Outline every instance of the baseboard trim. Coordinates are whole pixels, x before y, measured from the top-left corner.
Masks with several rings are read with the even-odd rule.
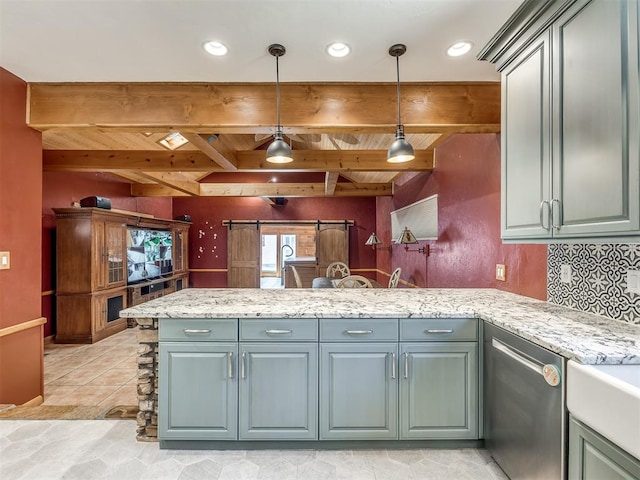
[[[38,395],[38,396],[20,405],[23,406],[37,406],[41,405],[44,401],[43,397],[42,395]]]

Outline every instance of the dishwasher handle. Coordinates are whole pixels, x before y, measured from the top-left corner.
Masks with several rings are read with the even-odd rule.
[[[543,364],[535,362],[521,355],[500,341],[495,338],[492,338],[492,346],[496,349],[522,365],[539,374],[543,377],[546,383],[553,387],[558,386],[561,382],[561,374],[560,370],[556,365],[550,364]]]

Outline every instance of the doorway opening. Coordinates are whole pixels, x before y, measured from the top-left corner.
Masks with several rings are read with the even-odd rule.
[[[277,225],[279,226],[261,226],[260,232],[261,236],[261,259],[260,288],[285,288],[285,269],[287,262],[294,261],[302,257],[315,261],[315,227],[311,226]]]

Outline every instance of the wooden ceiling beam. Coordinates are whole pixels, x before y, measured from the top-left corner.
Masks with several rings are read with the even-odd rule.
[[[248,197],[325,197],[325,183],[319,183],[207,183],[200,185],[200,196],[225,196]],[[392,195],[392,184],[364,184],[338,183],[333,196],[339,197],[388,196]],[[187,196],[187,193],[165,185],[151,185],[133,184],[131,191],[133,196]]]
[[[169,131],[178,130],[182,133],[269,133],[273,130],[275,107],[273,84],[139,83],[29,83],[28,125],[35,129],[96,127],[101,128],[140,128],[146,131]],[[397,121],[396,86],[392,83],[354,83],[296,84],[281,84],[281,119],[286,133],[329,132],[331,127],[356,133],[361,129],[379,128],[393,133]],[[418,132],[425,128],[448,126],[457,131],[464,127],[500,129],[500,84],[496,82],[459,83],[403,83],[401,105],[403,122],[407,133]]]
[[[192,196],[200,196],[200,183],[193,181],[185,180],[180,173],[174,172],[160,172],[156,173],[152,172],[141,172],[140,175],[151,180],[153,180],[159,184],[169,187]]]
[[[45,150],[43,154],[43,167],[45,171],[100,171],[113,172],[121,170],[154,172],[165,171],[197,171],[218,172],[225,171],[218,164],[202,152],[186,151],[90,151],[68,150]],[[416,150],[416,159],[410,162],[395,164],[386,162],[386,151],[352,150],[293,150],[294,162],[287,164],[273,164],[266,162],[265,151],[237,151],[237,171],[359,171],[419,171],[432,170],[434,166],[434,150]]]
[[[325,175],[325,195],[332,196],[335,192],[336,187],[339,176],[339,172],[335,171],[327,171]]]
[[[218,136],[203,136],[191,133],[185,133],[182,135],[201,151],[225,170],[230,171],[237,171],[237,162],[235,152],[223,145]],[[208,138],[214,138],[214,141],[209,141]]]

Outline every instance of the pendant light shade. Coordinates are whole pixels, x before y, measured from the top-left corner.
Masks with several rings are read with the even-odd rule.
[[[280,122],[280,96],[279,73],[279,57],[284,55],[286,51],[285,47],[279,44],[273,44],[268,47],[269,53],[276,58],[276,130],[273,142],[268,146],[266,160],[271,163],[289,163],[293,161],[291,147],[284,141],[282,126]]]
[[[389,54],[396,58],[397,82],[397,93],[398,121],[395,141],[391,145],[388,150],[387,159],[388,163],[400,163],[413,160],[415,156],[413,148],[409,142],[405,139],[404,132],[404,128],[401,122],[400,99],[400,85],[399,62],[399,57],[406,52],[406,46],[403,44],[395,44],[389,48]]]

